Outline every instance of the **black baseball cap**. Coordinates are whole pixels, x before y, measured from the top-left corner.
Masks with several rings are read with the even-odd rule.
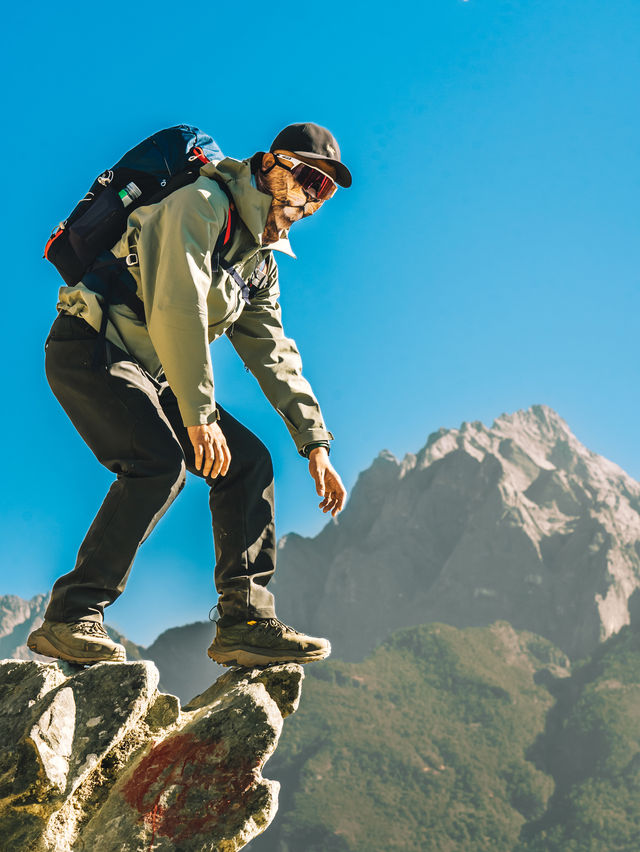
[[[336,181],[341,187],[349,187],[352,183],[352,177],[347,167],[341,162],[339,145],[329,130],[314,123],[297,123],[286,126],[276,137],[270,148],[270,152],[277,150],[289,151],[305,159],[315,159],[327,161],[335,167]]]

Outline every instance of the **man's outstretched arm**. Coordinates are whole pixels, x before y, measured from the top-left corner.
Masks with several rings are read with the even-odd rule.
[[[334,437],[326,428],[320,407],[309,383],[302,374],[302,362],[295,342],[284,334],[278,296],[277,267],[270,257],[270,284],[256,294],[235,323],[229,339],[247,367],[257,379],[266,397],[283,419],[300,453],[306,456],[305,447],[318,442],[330,442]],[[309,471],[315,482],[318,495],[323,498],[319,508],[335,516],[342,508],[346,498],[346,491],[340,477],[331,464],[327,447],[317,447],[309,452]]]

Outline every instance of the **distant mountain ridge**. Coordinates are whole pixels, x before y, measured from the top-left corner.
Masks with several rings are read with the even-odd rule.
[[[360,475],[344,512],[311,540],[291,533],[279,542],[279,566],[273,582],[280,617],[312,632],[330,636],[336,655],[349,661],[361,659],[396,628],[437,621],[460,627],[489,625],[498,619],[546,637],[572,657],[588,655],[599,643],[630,622],[630,600],[640,585],[640,485],[616,465],[582,446],[561,417],[547,406],[537,405],[528,410],[500,416],[489,429],[478,421],[432,433],[422,450],[399,461],[385,451]]]
[[[30,632],[38,627],[42,622],[49,595],[39,594],[29,600],[25,600],[15,595],[6,595],[0,596],[0,658],[29,659],[45,659],[38,655],[34,655],[26,646],[26,641]]]

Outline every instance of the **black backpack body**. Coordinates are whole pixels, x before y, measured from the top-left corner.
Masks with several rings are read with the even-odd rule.
[[[126,153],[115,165],[98,176],[85,196],[52,234],[45,248],[44,257],[55,265],[67,285],[72,286],[78,283],[93,264],[105,252],[112,248],[125,231],[128,215],[139,206],[157,202],[176,189],[196,180],[201,166],[205,163],[223,159],[222,151],[212,138],[197,128],[189,125],[180,125],[156,132]]]

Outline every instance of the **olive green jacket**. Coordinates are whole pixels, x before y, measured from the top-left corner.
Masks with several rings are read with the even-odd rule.
[[[286,236],[270,246],[262,246],[261,239],[272,197],[257,190],[252,182],[250,163],[227,158],[216,164],[204,165],[196,182],[179,189],[157,204],[140,207],[129,216],[126,232],[112,250],[117,257],[131,256],[133,263],[129,268],[145,308],[146,322],[140,322],[129,307],[119,303],[110,307],[106,338],[132,355],[154,377],[163,372],[176,396],[185,426],[209,423],[216,419],[213,372],[209,344],[225,333],[246,365],[256,378],[266,396],[283,419],[299,451],[311,442],[332,440],[333,436],[327,431],[318,402],[302,372],[302,363],[295,342],[284,335],[279,303],[278,269],[272,250],[293,254]],[[213,268],[212,255],[221,228],[226,226],[228,199],[212,176],[222,177],[233,196],[239,217],[223,254],[245,280],[259,288],[247,305],[237,284],[225,270]],[[99,330],[101,317],[100,297],[83,283],[60,289],[58,309],[81,317]]]

